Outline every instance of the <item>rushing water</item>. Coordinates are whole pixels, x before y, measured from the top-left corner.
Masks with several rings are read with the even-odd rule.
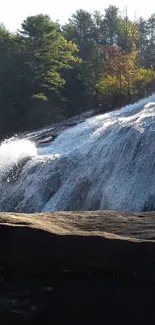
[[[102,209],[132,211],[155,210],[155,95],[154,95],[133,105],[127,106],[118,111],[113,112],[89,118],[82,123],[61,132],[54,141],[49,142],[42,147],[30,139],[37,138],[37,133],[30,134],[24,138],[12,138],[1,143],[0,150],[0,211],[32,212],[62,210],[91,210]]]

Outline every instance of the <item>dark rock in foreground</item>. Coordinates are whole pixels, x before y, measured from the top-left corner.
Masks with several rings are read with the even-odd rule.
[[[35,214],[24,215],[26,214],[0,213],[0,324],[9,324],[15,321],[16,324],[77,324],[98,323],[103,320],[109,324],[122,320],[125,325],[133,323],[140,324],[155,320],[154,301],[155,266],[155,213],[136,214],[132,213],[117,213],[109,211],[93,212],[71,212]]]

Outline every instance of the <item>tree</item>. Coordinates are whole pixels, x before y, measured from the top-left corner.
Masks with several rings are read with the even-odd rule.
[[[1,102],[5,103],[4,107],[8,106],[6,120],[8,116],[18,116],[15,128],[12,124],[13,129],[19,129],[21,130],[27,127],[33,127],[33,124],[31,120],[31,115],[33,115],[33,119],[38,116],[37,106],[40,106],[39,99],[41,102],[46,101],[50,103],[45,106],[49,108],[53,106],[53,117],[56,113],[55,108],[61,103],[61,89],[65,83],[63,76],[64,71],[72,68],[73,63],[78,62],[78,57],[75,55],[78,51],[77,45],[72,42],[65,39],[58,24],[53,23],[48,15],[39,15],[35,16],[29,17],[22,23],[22,30],[17,33],[16,35],[10,34],[3,28],[1,28],[0,33],[2,36],[0,40],[1,56]],[[6,64],[2,64],[4,60]],[[42,113],[41,116],[40,123],[42,119]]]
[[[96,86],[98,92],[104,96],[114,96],[117,101],[117,105],[121,105],[121,99],[125,97],[127,99],[127,103],[131,103],[131,96],[137,94],[139,89],[142,90],[146,85],[148,83],[155,77],[155,72],[151,69],[146,69],[137,65],[137,51],[134,50],[130,53],[124,53],[118,46],[107,47],[105,51],[106,53],[106,61],[104,69]]]
[[[38,95],[42,92],[44,96],[48,98],[50,91],[56,91],[64,85],[65,81],[63,77],[61,72],[65,69],[70,69],[73,62],[78,62],[78,58],[73,55],[78,51],[77,46],[71,41],[67,41],[64,37],[60,30],[59,26],[51,21],[49,16],[45,15],[38,15],[36,16],[28,17],[26,21],[22,25],[22,29],[23,29],[20,33],[22,43],[25,45],[25,67],[28,71],[28,74],[31,70],[30,79],[31,88],[30,90],[32,95],[40,96]]]
[[[140,17],[137,22],[137,24],[139,36],[137,43],[138,58],[139,62],[140,65],[144,65],[146,64],[145,59],[145,57],[148,45],[147,34],[147,22],[141,17]]]
[[[146,35],[147,45],[145,49],[145,54],[144,56],[145,60],[145,64],[149,69],[151,66],[155,68],[154,56],[155,46],[155,14],[153,14],[146,22],[145,27],[146,31]]]
[[[104,23],[103,21],[104,26],[106,42],[107,45],[116,45],[117,43],[117,27],[119,20],[119,8],[115,6],[111,5],[108,5],[110,6],[106,9],[105,10]]]
[[[63,28],[64,34],[67,39],[70,40],[72,39],[78,45],[79,51],[79,57],[82,59],[80,65],[75,65],[69,76],[67,71],[67,80],[68,80],[66,84],[70,102],[75,101],[69,109],[73,112],[73,107],[76,107],[76,113],[81,111],[81,107],[84,111],[90,106],[92,101],[95,83],[94,78],[95,71],[93,67],[93,57],[95,57],[94,53],[95,49],[95,45],[93,37],[94,28],[94,24],[93,19],[91,14],[86,11],[82,10],[78,10],[75,14],[72,15],[71,19],[69,19],[69,23],[64,25]],[[76,88],[80,92],[81,96],[79,98],[78,92],[76,92]]]
[[[109,6],[104,13],[96,11],[92,14],[84,10],[77,10],[64,26],[52,21],[48,15],[38,15],[29,17],[22,23],[21,30],[16,33],[10,33],[4,26],[0,25],[0,123],[2,133],[18,131],[40,127],[84,111],[91,108],[98,108],[99,101],[106,107],[108,102],[109,109],[134,101],[139,98],[149,94],[155,90],[155,62],[154,58],[155,44],[155,14],[146,20],[142,18],[133,21],[128,18],[127,10],[123,16],[116,6]]]

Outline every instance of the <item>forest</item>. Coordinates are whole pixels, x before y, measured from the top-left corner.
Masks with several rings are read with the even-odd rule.
[[[147,96],[155,91],[155,13],[145,21],[142,17],[133,20],[129,19],[127,13],[121,14],[118,7],[110,5],[103,13],[96,11],[92,14],[81,9],[72,15],[64,25],[52,21],[49,15],[40,14],[28,17],[21,25],[21,29],[14,33],[10,32],[1,22],[0,29],[0,131],[1,137],[12,134],[42,127],[86,111],[92,109],[102,113],[134,102],[140,98]]]

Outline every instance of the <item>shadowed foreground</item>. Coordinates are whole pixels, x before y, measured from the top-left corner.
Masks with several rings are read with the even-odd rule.
[[[62,212],[38,214],[28,214],[0,213],[0,324],[8,324],[14,321],[18,324],[60,324],[64,323],[77,324],[105,321],[111,323],[121,320],[126,324],[135,323],[141,323],[155,320],[154,298],[155,264],[155,213],[132,214],[107,211],[89,212]]]

